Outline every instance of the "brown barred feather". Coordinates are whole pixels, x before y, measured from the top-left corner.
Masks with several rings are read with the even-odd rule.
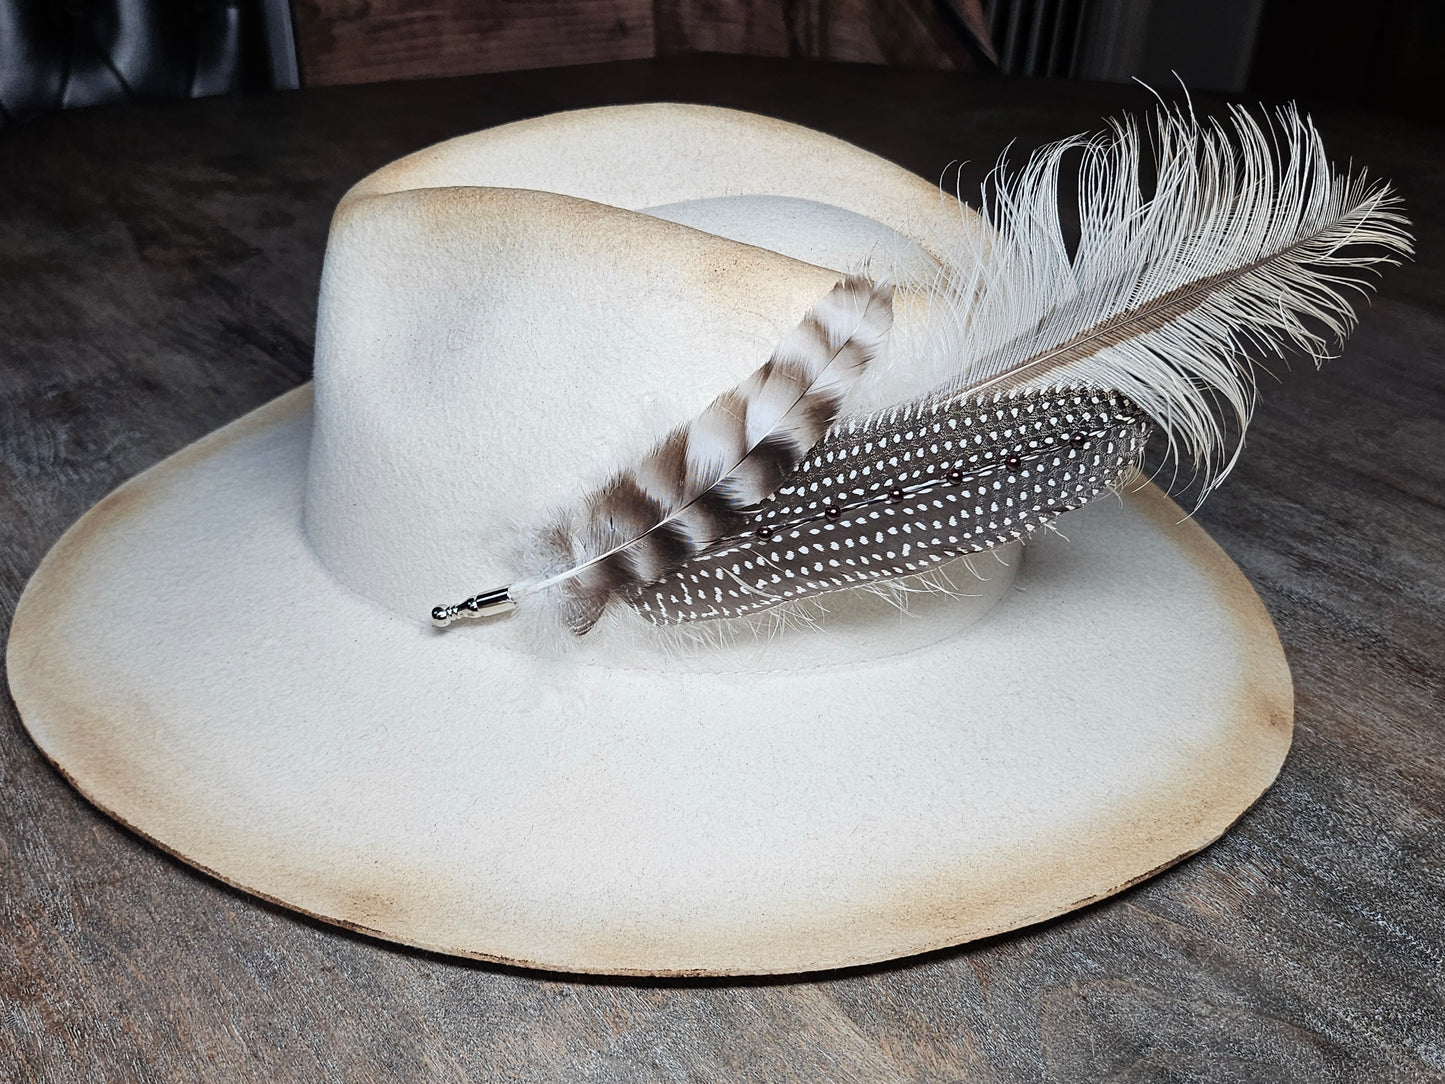
[[[543,533],[550,556],[548,571],[537,582],[516,585],[514,596],[560,587],[563,623],[577,636],[588,632],[613,598],[630,596],[738,528],[751,508],[775,491],[834,422],[846,397],[878,351],[892,324],[892,288],[850,276],[819,301],[764,365],[736,387],[719,395],[695,420],[673,431],[637,465],[614,476],[586,500],[577,528],[562,520]]]

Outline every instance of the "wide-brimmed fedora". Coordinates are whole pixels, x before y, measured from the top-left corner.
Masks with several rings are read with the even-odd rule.
[[[508,580],[525,530],[751,373],[842,276],[874,263],[928,262],[938,237],[983,227],[937,185],[837,139],[775,120],[714,108],[649,104],[546,116],[455,139],[396,162],[356,184],[337,208],[327,246],[313,381],[177,453],[105,498],[54,546],[20,600],[6,653],[13,696],[36,743],[92,803],[173,854],[239,888],[331,922],[430,950],[568,971],[643,974],[788,972],[865,963],[946,946],[1047,918],[1118,891],[1214,841],[1273,781],[1290,743],[1293,695],[1279,641],[1257,596],[1227,557],[1154,486],[1135,481],[1061,520],[1062,531],[978,557],[949,592],[917,595],[903,611],[868,591],[839,592],[808,623],[686,644],[600,632],[574,651],[541,647],[511,618],[434,629],[431,607]],[[906,337],[923,305],[902,283],[894,302],[896,335]]]

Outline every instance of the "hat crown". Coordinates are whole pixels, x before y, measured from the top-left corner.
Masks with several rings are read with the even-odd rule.
[[[925,258],[915,240],[960,223],[928,182],[846,143],[791,125],[729,110],[656,104],[553,115],[466,136],[404,158],[360,182],[343,199],[333,220],[321,286],[315,365],[315,425],[306,491],[305,527],[310,543],[333,576],[384,607],[424,622],[432,606],[512,580],[527,536],[557,505],[575,501],[756,368],[842,273],[881,255],[891,261]],[[915,647],[893,622],[888,653]],[[958,628],[977,618],[981,603],[958,608]],[[835,636],[827,658],[838,660]]]

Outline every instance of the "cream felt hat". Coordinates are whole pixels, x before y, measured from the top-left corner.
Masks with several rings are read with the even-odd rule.
[[[174,455],[108,496],[56,543],[22,596],[6,651],[12,693],[33,739],[90,801],[171,853],[243,890],[346,927],[437,951],[565,971],[634,974],[780,973],[861,964],[947,946],[1039,921],[1116,892],[1211,843],[1270,785],[1289,747],[1293,696],[1280,645],[1261,603],[1229,558],[1149,484],[1069,514],[1062,534],[978,560],[961,596],[926,595],[904,613],[865,591],[831,595],[819,625],[695,648],[614,637],[561,654],[537,649],[510,618],[438,631],[427,620],[432,605],[508,579],[522,526],[575,494],[752,371],[842,274],[873,258],[929,260],[928,237],[979,227],[930,183],[846,143],[793,125],[724,109],[652,104],[553,115],[459,138],[393,163],[351,189],[333,219],[321,289],[313,387],[298,389]],[[911,298],[898,297],[898,335],[908,335]]]

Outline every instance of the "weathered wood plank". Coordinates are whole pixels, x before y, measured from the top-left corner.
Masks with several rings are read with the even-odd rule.
[[[657,56],[667,56],[706,52],[781,57],[791,55],[798,46],[791,33],[792,20],[783,4],[775,0],[733,0],[724,4],[711,0],[654,0]]]
[[[1318,114],[1333,151],[1397,179],[1419,223],[1421,260],[1389,276],[1360,333],[1323,375],[1294,371],[1269,388],[1239,473],[1205,506],[1200,518],[1258,586],[1275,617],[1296,677],[1297,741],[1278,783],[1220,844],[1137,889],[1049,924],[959,950],[851,973],[762,982],[640,983],[571,980],[443,959],[344,934],[242,896],[171,860],[93,811],[43,762],[5,699],[0,712],[0,1079],[27,1081],[818,1081],[972,1081],[1411,1082],[1445,1078],[1445,636],[1439,617],[1445,596],[1445,139],[1438,130],[1374,114]],[[692,57],[441,83],[393,84],[72,113],[17,130],[0,141],[0,608],[5,625],[28,574],[65,527],[120,480],[307,378],[316,287],[330,210],[348,184],[391,158],[448,136],[550,109],[649,99],[697,100],[770,112],[837,133],[933,177],[959,158],[971,186],[1011,138],[1028,148],[1148,99],[1130,89],[966,78],[947,73]]]
[[[655,54],[652,2],[648,0],[583,0],[562,4],[546,0],[510,0],[506,2],[462,3],[451,0],[379,0],[366,4],[347,0],[299,0],[293,13],[302,80],[309,86],[426,77],[450,76],[651,57]]]
[[[476,3],[465,0],[297,0],[294,21],[303,82],[314,86],[483,73],[703,52],[799,57],[938,68],[974,67],[969,27],[981,24],[976,0],[959,0],[958,14],[940,0],[572,0],[562,3],[539,0]]]

